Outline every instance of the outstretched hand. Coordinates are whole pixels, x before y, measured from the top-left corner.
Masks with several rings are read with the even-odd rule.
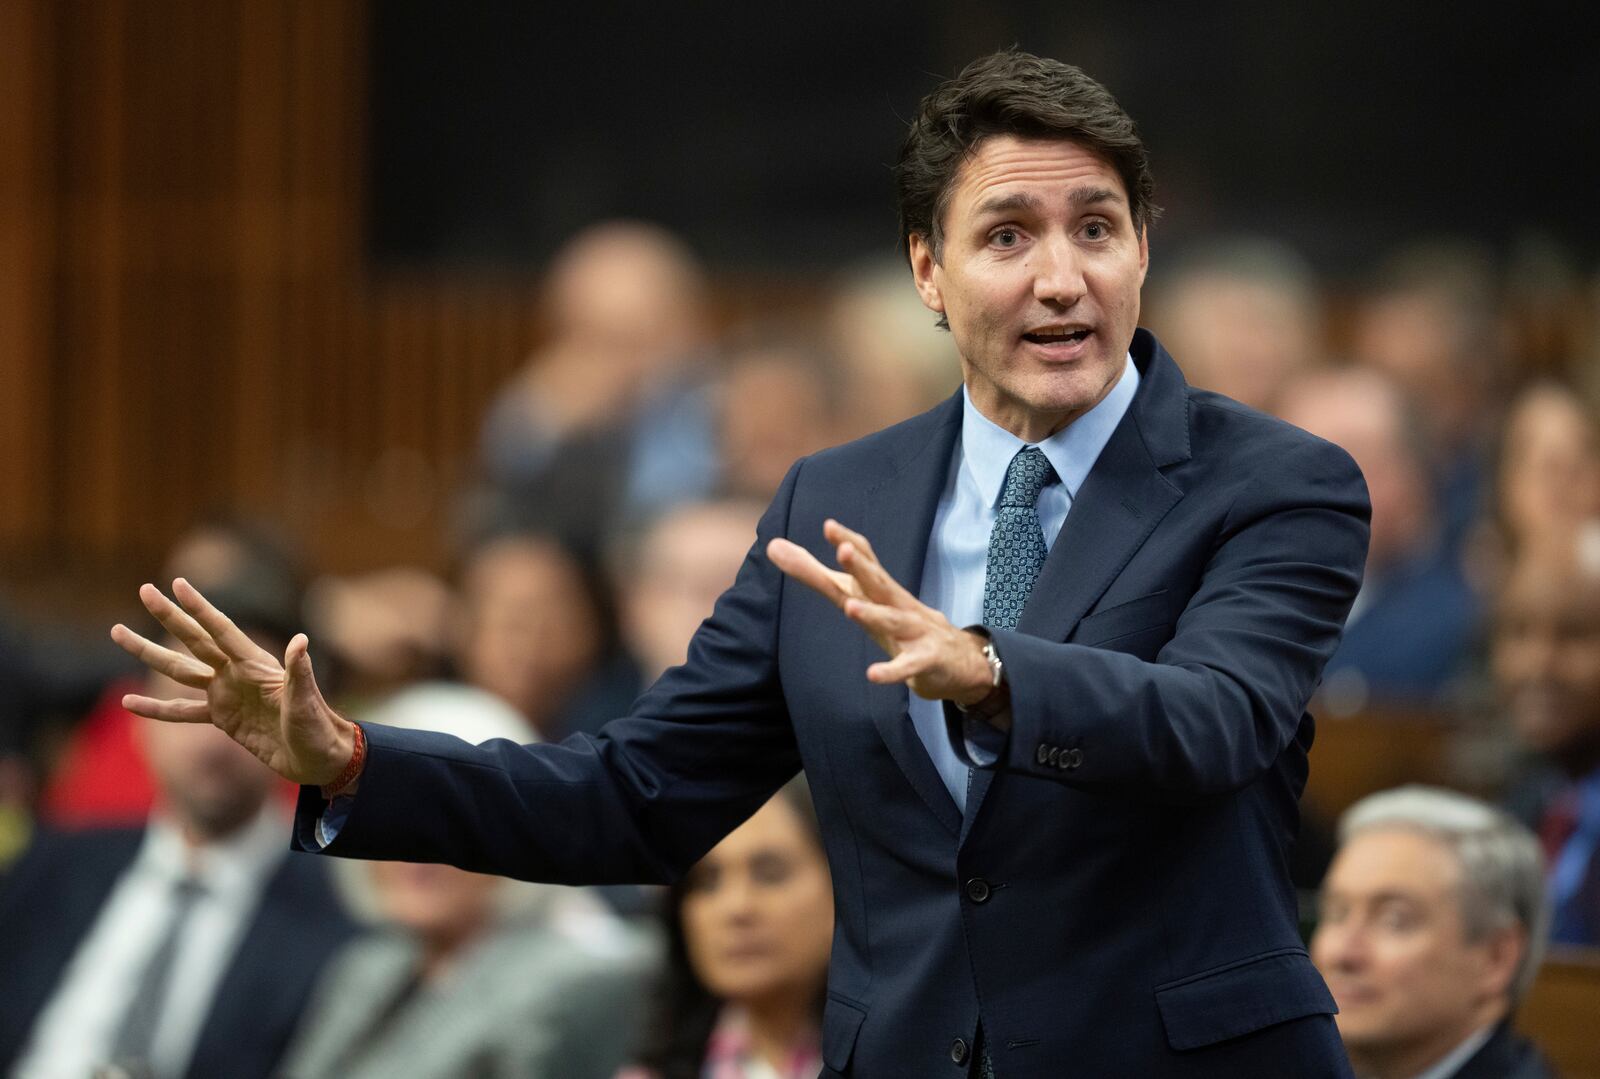
[[[891,658],[868,666],[867,679],[878,684],[906,683],[919,696],[935,700],[948,699],[967,707],[984,699],[992,691],[991,670],[983,655],[981,638],[953,625],[944,614],[924,604],[890,576],[877,559],[867,538],[830,519],[824,524],[824,535],[834,547],[841,570],[830,570],[806,549],[782,537],[768,543],[767,555],[782,572],[820,592],[867,632]]]
[[[281,661],[257,644],[181,577],[172,583],[176,604],[151,584],[142,585],[139,597],[150,612],[187,650],[189,655],[151,641],[119,623],[111,629],[112,640],[148,667],[186,686],[204,691],[206,699],[160,699],[129,693],[122,705],[133,714],[170,722],[212,723],[283,777],[301,784],[328,784],[338,777],[354,751],[354,725],[336,714],[323,698],[314,679],[306,635],[296,634]]]

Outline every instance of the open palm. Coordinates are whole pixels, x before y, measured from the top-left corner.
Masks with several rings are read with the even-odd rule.
[[[324,784],[337,777],[351,753],[350,723],[340,718],[322,697],[313,676],[305,634],[296,634],[281,661],[259,646],[181,577],[172,584],[176,604],[151,584],[140,587],[140,598],[149,611],[189,654],[155,643],[119,623],[111,630],[112,639],[147,666],[181,684],[205,692],[205,699],[159,699],[131,693],[123,698],[123,706],[135,714],[162,721],[212,723],[279,774],[297,783]]]

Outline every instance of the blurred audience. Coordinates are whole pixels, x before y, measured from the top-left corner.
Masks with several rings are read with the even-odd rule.
[[[802,338],[772,337],[734,346],[720,387],[718,421],[721,460],[719,488],[725,493],[767,501],[773,496],[793,463],[802,457],[834,443],[838,390],[833,360]]]
[[[1563,944],[1600,945],[1600,522],[1591,522],[1573,541],[1530,548],[1512,569],[1498,598],[1492,644],[1493,672],[1516,738],[1535,755],[1532,769],[1515,786],[1508,799],[1512,811],[1538,832],[1549,866],[1549,888],[1553,912],[1552,939]]]
[[[1425,787],[1406,787],[1369,796],[1348,809],[1340,823],[1341,846],[1323,887],[1321,916],[1310,950],[1340,1008],[1336,1021],[1356,1072],[1363,1079],[1544,1079],[1552,1074],[1535,1049],[1512,1031],[1512,1013],[1536,976],[1543,950],[1546,924],[1539,850],[1533,835],[1506,815],[1465,796]]]
[[[0,887],[0,1070],[23,1079],[114,1074],[169,1077],[268,1076],[277,1065],[321,966],[352,929],[326,878],[326,863],[287,851],[288,809],[280,780],[225,734],[210,726],[137,720],[137,736],[159,794],[145,828],[41,831]],[[288,643],[276,627],[253,620],[249,609],[234,608],[235,621],[261,646],[280,655]],[[144,691],[158,697],[200,697],[200,692],[152,674]]]
[[[501,392],[485,419],[481,441],[483,466],[499,506],[594,549],[607,522],[616,512],[640,513],[706,492],[715,479],[717,460],[714,406],[706,384],[711,337],[704,273],[685,243],[666,230],[641,222],[609,221],[579,232],[557,255],[548,274],[543,304],[548,340]]]
[[[649,685],[666,670],[685,661],[690,640],[723,591],[730,586],[754,542],[763,504],[755,501],[727,500],[687,504],[668,512],[617,543],[613,555],[622,637],[638,668],[642,685]]]
[[[352,861],[337,868],[357,907],[378,925],[346,946],[328,964],[281,1072],[292,1079],[355,1079],[402,1076],[412,1079],[604,1079],[616,1070],[638,1028],[653,950],[648,939],[622,925],[585,891],[510,881],[441,865]],[[507,704],[480,690],[434,682],[403,691],[362,719],[405,728],[439,730],[477,743],[498,737],[523,742],[537,740],[528,726]]]
[[[541,739],[555,741],[577,731],[595,732],[606,721],[623,713],[637,691],[637,682],[615,649],[615,620],[610,594],[590,560],[554,536],[532,533],[508,533],[490,537],[467,554],[460,573],[460,603],[456,651],[457,665],[464,680],[499,697],[518,711]]]
[[[1273,240],[1240,237],[1215,241],[1187,255],[1162,278],[1154,293],[1149,324],[1181,365],[1188,383],[1221,393],[1261,411],[1274,412],[1287,382],[1322,360],[1322,317],[1316,279],[1308,263],[1292,250]]]
[[[961,380],[959,355],[950,334],[937,326],[935,316],[925,308],[909,282],[904,261],[895,259],[866,263],[846,273],[836,284],[822,319],[829,347],[839,358],[842,388],[836,440],[842,442],[861,437],[925,411],[954,392]]]
[[[1324,672],[1324,697],[1334,712],[1357,711],[1372,701],[1436,702],[1462,664],[1476,631],[1480,604],[1455,555],[1445,546],[1427,467],[1429,456],[1407,402],[1393,382],[1377,371],[1343,367],[1302,375],[1284,389],[1278,412],[1284,419],[1347,449],[1363,472],[1372,504],[1371,535],[1364,582],[1347,623],[1344,640]]]
[[[1509,410],[1502,439],[1497,478],[1497,515],[1505,549],[1510,557],[1547,542],[1568,543],[1586,521],[1600,519],[1600,427],[1593,412],[1575,392],[1557,383],[1546,381],[1528,387],[1515,398]]]
[[[831,880],[808,788],[799,777],[712,850],[672,889],[667,911],[668,961],[637,1066],[626,1070],[620,1079],[814,1079],[821,1068],[820,1027],[833,925]]]
[[[1444,545],[1454,550],[1481,511],[1488,454],[1497,424],[1495,397],[1497,377],[1504,367],[1505,331],[1490,258],[1478,246],[1463,242],[1438,242],[1407,247],[1391,255],[1372,279],[1355,311],[1350,345],[1352,358],[1393,378],[1419,409],[1417,419],[1437,457],[1433,470]]]
[[[452,627],[456,616],[455,596],[449,585],[433,574],[417,567],[399,566],[346,577],[324,576],[315,579],[307,589],[304,605],[309,638],[330,654],[338,673],[339,703],[347,708],[377,700],[414,682],[442,677],[450,661]]]

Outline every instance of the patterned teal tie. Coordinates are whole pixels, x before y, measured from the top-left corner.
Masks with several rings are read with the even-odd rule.
[[[982,623],[992,629],[1014,629],[1046,559],[1047,550],[1037,507],[1037,499],[1043,487],[1057,479],[1050,462],[1037,447],[1027,446],[1017,452],[1008,466],[999,507],[988,547]]]
[[[1027,446],[1017,452],[1009,464],[988,548],[982,624],[991,629],[1014,629],[1046,559],[1047,550],[1036,502],[1043,487],[1057,479],[1053,467],[1039,448]],[[995,1079],[994,1067],[980,1027],[972,1074],[975,1079]]]

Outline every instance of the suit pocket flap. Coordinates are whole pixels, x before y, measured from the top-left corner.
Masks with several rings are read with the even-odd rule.
[[[826,1001],[822,1027],[822,1045],[824,1061],[830,1069],[842,1072],[847,1068],[859,1030],[866,1016],[864,1008],[830,993]]]
[[[1291,950],[1270,953],[1217,970],[1156,987],[1156,999],[1171,1048],[1178,1050],[1191,1049],[1247,1034],[1282,1022],[1315,1014],[1335,1014],[1336,1006],[1321,977],[1303,951]]]
[[[1089,646],[1103,643],[1141,631],[1170,624],[1172,616],[1168,592],[1164,589],[1090,614],[1080,621],[1071,639],[1073,643]]]

